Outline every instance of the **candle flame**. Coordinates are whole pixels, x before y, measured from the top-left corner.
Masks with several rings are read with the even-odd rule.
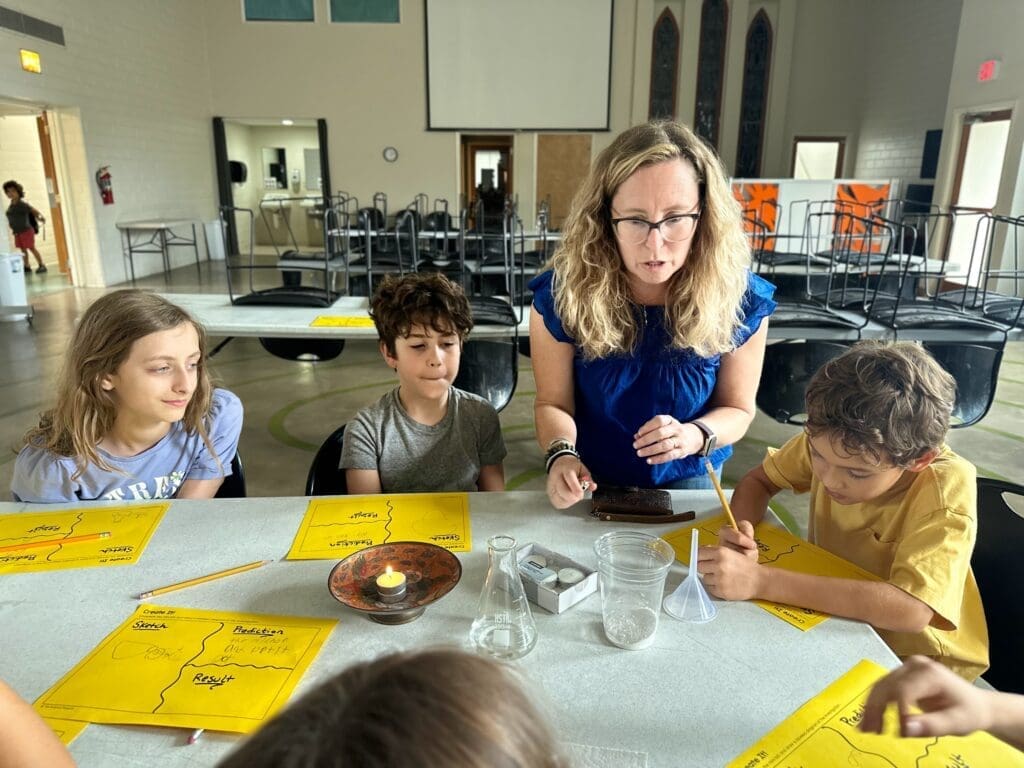
[[[393,572],[392,566],[388,565],[386,567],[385,574],[390,576]]]

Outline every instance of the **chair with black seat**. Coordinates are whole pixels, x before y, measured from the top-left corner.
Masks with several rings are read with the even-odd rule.
[[[1024,538],[1024,486],[996,479],[979,477],[977,481],[978,499],[978,533],[971,564],[984,606],[989,636],[990,668],[983,678],[998,690],[1024,694],[1024,666],[1021,662],[1021,639],[1024,635],[1024,604],[1019,597],[1022,575],[1020,553]],[[1007,497],[1013,497],[1016,510],[1010,503]]]
[[[338,495],[348,494],[345,471],[339,467],[342,450],[345,425],[343,424],[329,435],[318,450],[310,466],[307,477],[304,495],[311,496]]]
[[[829,341],[799,340],[778,342],[767,345],[760,381],[756,396],[756,404],[765,413],[780,423],[801,425],[806,421],[805,391],[812,376],[823,364],[848,350],[848,345]]]
[[[214,498],[246,498],[246,483],[242,463],[239,454],[236,453],[230,464],[231,474],[226,476],[217,491]]]
[[[924,347],[955,380],[957,389],[950,427],[955,428],[969,427],[977,423],[987,414],[994,399],[1001,362],[1006,342],[1005,335],[1001,341],[988,343],[978,342],[923,342]]]

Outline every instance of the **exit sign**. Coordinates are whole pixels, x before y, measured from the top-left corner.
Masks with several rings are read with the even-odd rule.
[[[998,76],[1000,63],[999,60],[993,59],[983,61],[979,67],[977,78],[978,82],[987,82],[996,80]]]

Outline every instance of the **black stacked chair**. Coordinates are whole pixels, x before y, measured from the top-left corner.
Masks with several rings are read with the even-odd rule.
[[[306,496],[343,495],[347,493],[347,484],[344,470],[339,468],[343,442],[345,426],[344,423],[329,435],[318,450],[311,464],[307,477],[305,489]]]

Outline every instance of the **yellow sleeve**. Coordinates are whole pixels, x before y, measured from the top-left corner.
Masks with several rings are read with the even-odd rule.
[[[927,604],[936,614],[933,626],[946,630],[958,628],[961,618],[960,613],[977,531],[976,508],[976,487],[973,473],[948,472],[937,475],[927,468],[907,494],[904,503],[908,505],[904,528],[894,555],[889,582]]]
[[[788,489],[798,493],[804,493],[810,490],[812,475],[810,457],[806,433],[802,431],[786,442],[780,449],[769,448],[761,467],[773,484],[783,489]]]

